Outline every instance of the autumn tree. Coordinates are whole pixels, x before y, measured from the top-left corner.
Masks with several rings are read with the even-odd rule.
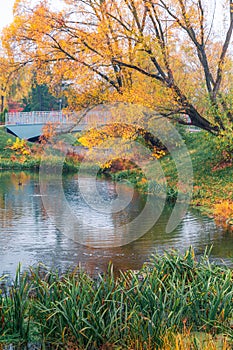
[[[13,99],[17,101],[21,101],[28,93],[31,87],[31,72],[29,67],[22,67],[11,58],[7,57],[3,52],[1,57],[0,55],[0,100],[1,98],[0,107],[0,112],[3,113],[7,109],[8,105],[8,100]]]
[[[16,76],[15,75],[15,71],[13,62],[9,62],[7,58],[1,55],[0,60],[0,100],[1,98],[0,107],[0,111],[2,114],[7,105],[6,97],[10,95],[11,93],[12,88],[15,81]]]
[[[5,68],[6,63],[3,57],[0,57],[0,100],[1,98],[0,107],[0,113],[3,113],[5,105],[5,99],[6,91],[8,86],[9,76],[7,76],[6,71],[6,66]]]
[[[208,15],[208,0],[202,0],[94,0],[64,0],[64,9],[57,11],[51,9],[48,1],[40,2],[33,6],[30,0],[16,0],[14,10],[15,20],[3,33],[3,43],[9,54],[18,59],[22,66],[33,64],[39,73],[42,81],[52,86],[63,80],[72,81],[73,96],[83,105],[93,102],[102,103],[108,101],[125,101],[142,104],[154,108],[167,117],[184,124],[192,124],[217,135],[231,125],[233,120],[231,103],[228,97],[230,88],[227,83],[227,73],[232,74],[232,66],[229,51],[233,28],[233,0],[226,1],[225,13],[229,22],[224,35],[218,36],[214,33],[215,18]],[[183,116],[189,116],[188,120]]]

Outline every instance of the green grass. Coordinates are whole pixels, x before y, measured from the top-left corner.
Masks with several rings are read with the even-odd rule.
[[[194,189],[193,204],[211,207],[212,204],[225,199],[233,200],[232,184],[233,174],[233,166],[226,166],[221,169],[217,164],[221,164],[221,155],[215,147],[214,139],[212,139],[203,132],[190,135],[188,141],[188,147],[190,151],[194,172]]]
[[[10,150],[6,148],[8,144],[8,140],[11,140],[13,143],[16,139],[17,138],[6,132],[4,127],[0,127],[0,153],[1,159],[9,158],[11,155],[11,150]]]
[[[15,151],[10,149],[8,146],[13,144],[16,140],[16,137],[6,132],[4,127],[0,127],[0,169],[28,170],[29,169],[33,170],[37,169],[38,171],[40,164],[40,151],[36,152],[33,152],[31,156],[27,156],[25,161],[20,161],[21,155],[17,156]],[[64,163],[63,170],[65,172],[77,172],[79,164],[70,158],[67,158]],[[55,156],[48,158],[48,165],[56,167],[59,163],[60,159]],[[66,134],[61,136],[68,142],[76,140],[73,135]],[[28,142],[30,148],[34,146],[35,144]],[[12,161],[12,156],[16,156]]]
[[[181,334],[188,330],[193,334],[203,332],[212,336],[225,335],[228,339],[229,344],[233,344],[232,319],[233,314],[232,303],[233,293],[232,270],[223,266],[218,266],[210,262],[206,253],[198,262],[191,248],[182,256],[175,252],[166,253],[162,256],[156,255],[138,272],[129,271],[122,273],[118,277],[114,276],[111,264],[107,273],[94,279],[84,272],[79,270],[59,276],[56,272],[49,271],[43,267],[35,268],[21,275],[19,269],[12,287],[3,287],[0,296],[0,342],[5,343],[19,343],[38,342],[44,344],[55,344],[64,349],[65,344],[71,343],[77,345],[76,349],[101,349],[108,344],[107,349],[161,349],[165,344],[165,340],[174,334]],[[191,349],[202,349],[202,347],[194,347]]]
[[[222,156],[215,146],[214,137],[206,134],[206,132],[200,132],[198,133],[189,133],[184,135],[184,140],[189,151],[192,163],[194,176],[193,179],[193,198],[191,204],[198,207],[198,208],[206,213],[211,214],[211,209],[214,203],[227,199],[233,201],[232,181],[233,177],[233,166],[217,166],[222,163]],[[177,190],[177,173],[174,161],[169,154],[160,160],[163,169],[168,183],[167,192],[168,197],[176,199]],[[148,174],[152,179],[153,175],[153,171],[149,168]]]
[[[233,201],[232,178],[233,180],[233,164],[224,163],[221,152],[217,149],[215,136],[211,136],[205,132],[199,132],[197,133],[183,133],[183,137],[191,158],[193,170],[193,193],[191,205],[197,208],[204,213],[212,216],[214,204],[218,203],[224,200]],[[178,190],[177,186],[178,182],[178,176],[174,159],[169,154],[159,160],[162,168],[164,172],[167,184],[164,184],[164,176],[160,179],[152,180],[155,176],[154,171],[154,166],[153,162],[148,164],[147,171],[147,177],[148,181],[141,181],[146,178],[139,168],[128,170],[124,170],[111,174],[113,179],[119,181],[126,180],[134,186],[143,192],[156,193],[154,194],[165,196],[168,202],[173,202],[177,199]],[[180,158],[180,151],[178,150],[174,153]]]

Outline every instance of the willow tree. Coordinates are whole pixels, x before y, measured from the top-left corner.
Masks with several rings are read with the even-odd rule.
[[[32,6],[31,1],[17,0],[14,7],[14,22],[3,32],[3,43],[9,54],[14,56],[22,66],[33,63],[40,75],[41,82],[48,83],[52,86],[63,80],[71,82],[75,96],[88,103],[115,100],[138,102],[157,109],[164,115],[183,124],[188,123],[217,134],[233,123],[233,118],[229,94],[232,89],[229,78],[232,74],[232,62],[229,56],[229,46],[231,41],[233,28],[233,0],[226,1],[225,12],[228,24],[221,36],[214,34],[216,17],[208,15],[208,0],[64,0],[62,10],[56,11],[51,8],[48,1],[40,2]]]

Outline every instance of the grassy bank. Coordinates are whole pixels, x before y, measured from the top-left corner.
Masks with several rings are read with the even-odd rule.
[[[185,138],[192,162],[194,174],[193,183],[193,195],[191,205],[206,214],[215,218],[216,223],[228,229],[233,229],[233,193],[232,189],[233,169],[233,164],[224,160],[215,141],[215,137],[209,135],[204,132],[198,132],[200,133],[186,134]],[[176,173],[169,156],[162,160],[162,165],[168,180],[170,188],[176,188]]]
[[[233,201],[232,181],[233,177],[233,164],[222,163],[222,158],[214,142],[214,135],[211,139],[205,132],[186,134],[185,139],[187,147],[189,151],[192,162],[194,174],[193,191],[193,195],[192,204],[195,206],[201,206],[205,211],[210,213],[213,205],[227,199]],[[175,188],[176,186],[177,179],[174,165],[169,156],[166,156],[161,162],[170,186]]]
[[[29,142],[22,142],[14,136],[6,132],[3,126],[0,130],[0,169],[7,170],[39,170],[40,165],[41,161],[41,156],[43,152],[43,145],[38,144]],[[75,157],[70,157],[68,155],[63,165],[63,172],[75,172],[78,170],[79,162]],[[49,166],[55,167],[60,164],[60,158],[53,155],[47,159]],[[69,135],[67,135],[68,140]]]
[[[193,197],[191,203],[192,206],[197,208],[206,214],[217,217],[221,221],[225,223],[227,219],[233,223],[233,192],[232,188],[233,170],[233,164],[224,162],[221,154],[217,148],[214,137],[206,134],[206,132],[199,132],[197,133],[184,133],[184,139],[189,152],[193,168]],[[166,177],[167,185],[159,184],[162,194],[167,196],[168,201],[172,202],[176,200],[178,189],[178,178],[175,163],[170,155],[167,155],[159,160]],[[112,177],[117,180],[128,179],[142,191],[152,193],[157,193],[158,186],[150,180],[154,177],[153,170],[153,166],[148,165],[147,173],[149,181],[146,181],[145,177],[139,170],[131,171],[127,170],[115,172]]]
[[[23,154],[20,154],[16,155],[16,153],[18,153],[10,148],[16,141],[16,137],[6,132],[4,127],[0,127],[0,168],[3,169],[25,170],[30,169],[38,169],[39,167],[39,159],[35,157],[28,156],[24,156],[24,159],[22,159]],[[28,147],[31,148],[34,144],[28,143]]]
[[[115,277],[111,266],[106,274],[95,279],[80,270],[60,276],[41,267],[24,273],[21,277],[18,270],[13,286],[5,288],[2,281],[0,300],[0,342],[5,343],[37,343],[44,344],[45,348],[52,344],[64,349],[208,349],[230,349],[233,344],[233,314],[232,303],[233,293],[232,270],[209,262],[207,255],[197,261],[191,248],[183,257],[175,252],[153,257],[150,263],[137,272],[130,271],[122,273],[119,277]]]

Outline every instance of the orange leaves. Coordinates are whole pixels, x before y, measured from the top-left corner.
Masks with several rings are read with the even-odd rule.
[[[22,3],[22,0],[16,0],[14,1],[13,10],[13,14],[16,14],[19,8],[21,3]]]
[[[56,133],[56,125],[55,127],[54,123],[47,123],[43,128],[43,133],[40,137],[40,142],[42,145],[47,143],[46,142],[54,137]]]
[[[230,200],[224,200],[220,202],[215,204],[214,205],[214,214],[217,222],[223,222],[227,224],[233,225],[233,202]]]
[[[58,94],[64,81],[68,87],[66,92],[69,103],[74,110],[98,103],[118,101],[143,105],[167,113],[180,111],[189,113],[197,124],[202,116],[202,124],[208,131],[209,125],[203,118],[215,124],[208,114],[209,102],[216,91],[216,66],[221,73],[220,81],[227,94],[231,79],[227,80],[226,75],[221,71],[232,70],[225,65],[226,59],[220,60],[223,44],[216,45],[216,39],[212,40],[211,30],[207,13],[208,1],[160,0],[156,1],[148,0],[125,0],[85,1],[63,0],[64,11],[54,10],[49,0],[34,2],[27,0],[16,0],[14,9],[16,16],[13,23],[4,32],[3,42],[5,47],[23,63],[30,63],[38,73],[39,84],[46,83]],[[224,107],[222,101],[213,101],[219,104],[220,113]],[[219,95],[224,96],[219,89]]]

